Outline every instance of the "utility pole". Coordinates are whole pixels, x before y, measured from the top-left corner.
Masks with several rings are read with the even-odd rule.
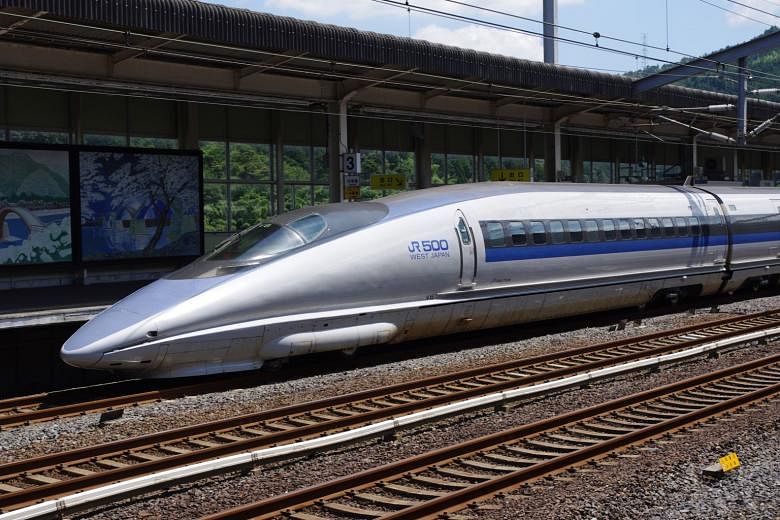
[[[543,43],[544,53],[544,62],[551,64],[558,64],[558,43],[557,39],[558,35],[557,20],[558,22],[557,11],[557,0],[543,0],[543,20],[544,24],[543,31],[544,39]]]

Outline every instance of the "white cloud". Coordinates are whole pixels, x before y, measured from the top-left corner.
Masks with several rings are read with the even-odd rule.
[[[369,0],[341,0],[337,2],[333,2],[318,0],[265,0],[261,9],[269,12],[292,11],[306,17],[314,19],[331,19],[341,17],[345,17],[349,19],[364,19],[376,17],[406,15],[401,9]]]
[[[741,0],[742,5],[729,3],[727,7],[730,12],[724,12],[727,24],[732,27],[736,27],[757,22],[762,22],[766,24],[776,24],[777,18],[773,15],[780,12],[780,7],[772,7],[765,2],[759,2],[756,0]],[[750,6],[756,8],[751,10]],[[773,14],[765,14],[767,13],[775,13]]]
[[[350,19],[364,19],[381,17],[389,15],[406,15],[405,11],[401,8],[368,0],[341,0],[337,2],[332,2],[320,0],[265,0],[262,4],[262,8],[269,11],[280,10],[286,10],[293,11],[307,17],[318,19],[326,18],[330,19],[341,16]],[[542,5],[542,0],[491,0],[487,1],[463,0],[463,2],[494,10],[522,16],[534,16],[541,19]],[[477,18],[488,19],[494,19],[499,15],[442,0],[412,0],[410,4],[436,10],[456,14],[463,14]],[[559,6],[582,4],[586,0],[559,0]],[[249,8],[258,2],[239,0],[239,2]],[[413,19],[416,13],[412,12]]]
[[[452,29],[439,26],[434,24],[423,27],[415,33],[412,37],[438,43],[493,53],[502,55],[540,61],[543,56],[541,38],[473,25]]]

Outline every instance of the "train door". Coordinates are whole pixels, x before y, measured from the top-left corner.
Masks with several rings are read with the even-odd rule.
[[[474,235],[473,231],[462,211],[458,210],[455,217],[456,221],[455,230],[458,237],[458,241],[461,261],[460,268],[459,283],[458,288],[461,290],[474,289],[477,269],[476,256],[476,249]]]
[[[728,267],[729,261],[731,254],[731,240],[729,236],[729,231],[724,208],[716,199],[706,199],[707,214],[710,225],[710,234],[726,238],[725,243],[714,243],[708,244],[708,263],[715,265],[723,265]]]

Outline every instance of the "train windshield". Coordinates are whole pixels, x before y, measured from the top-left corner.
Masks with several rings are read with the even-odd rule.
[[[235,260],[246,261],[258,260],[279,254],[304,245],[316,239],[326,228],[325,218],[318,214],[312,214],[282,226],[272,222],[265,222],[250,228],[232,238],[223,246],[207,257],[206,260],[213,261]]]
[[[356,202],[319,206],[315,208],[303,208],[273,217],[269,220],[251,227],[229,238],[210,252],[188,265],[166,276],[170,279],[190,279],[229,275],[250,269],[284,255],[339,235],[351,230],[371,225],[381,220],[388,212],[387,206],[377,202]]]

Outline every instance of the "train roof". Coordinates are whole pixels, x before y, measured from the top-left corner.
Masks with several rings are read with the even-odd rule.
[[[569,192],[622,194],[629,193],[652,194],[664,194],[684,192],[699,193],[703,190],[717,195],[740,194],[765,194],[775,192],[780,198],[780,190],[773,188],[747,187],[728,185],[713,185],[705,184],[698,186],[666,185],[608,184],[573,183],[549,183],[505,182],[485,182],[442,186],[400,193],[377,200],[389,208],[387,218],[395,218],[426,210],[473,200],[518,193],[571,193]]]

